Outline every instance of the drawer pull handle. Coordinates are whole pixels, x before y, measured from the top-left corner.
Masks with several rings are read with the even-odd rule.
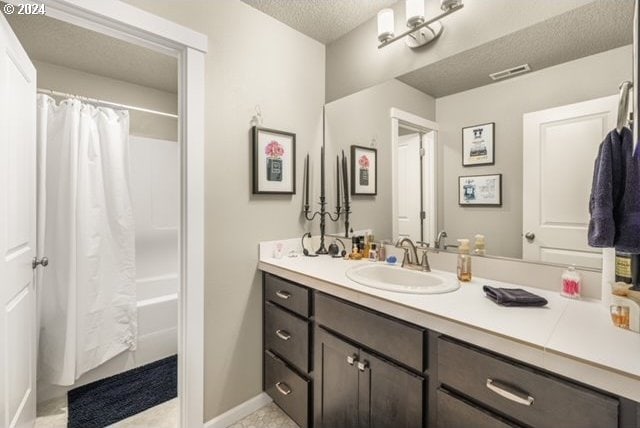
[[[281,329],[275,331],[276,335],[281,339],[285,341],[288,341],[290,338],[291,340],[291,334],[284,330],[279,330]]]
[[[531,406],[534,402],[534,398],[527,394],[524,394],[497,382],[492,379],[488,378],[486,382],[486,387],[493,392],[511,401],[527,406]]]
[[[358,360],[357,361],[357,356],[353,355],[351,356],[347,356],[347,361],[349,365],[353,366]]]
[[[365,362],[358,362],[357,365],[359,371],[363,372],[367,369],[369,365],[367,361],[363,361]]]
[[[275,293],[277,297],[282,298],[280,299],[288,300],[291,296],[291,294],[289,292],[281,290],[280,290]]]
[[[292,393],[292,391],[291,389],[286,383],[282,382],[277,382],[275,385],[277,390],[283,395],[286,396]]]

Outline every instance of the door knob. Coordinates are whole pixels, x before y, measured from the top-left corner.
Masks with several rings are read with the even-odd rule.
[[[48,264],[49,262],[47,257],[43,257],[40,259],[39,259],[36,257],[34,257],[32,261],[32,267],[33,269],[37,268],[38,265],[40,265],[44,267],[48,266]]]
[[[526,232],[524,236],[527,240],[527,241],[532,242],[535,238],[535,233],[531,232]]]

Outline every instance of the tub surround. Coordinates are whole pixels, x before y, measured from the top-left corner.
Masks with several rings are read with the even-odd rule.
[[[598,300],[572,300],[561,297],[557,291],[531,287],[531,277],[525,285],[476,277],[455,292],[437,295],[412,295],[379,290],[358,284],[345,277],[346,269],[364,261],[355,262],[325,257],[286,257],[290,250],[301,251],[297,239],[261,243],[258,269],[363,306],[490,350],[635,401],[640,401],[640,364],[637,358],[640,353],[640,335],[614,327],[610,320],[608,309]],[[547,299],[549,303],[545,308],[510,308],[498,306],[483,295],[482,287],[485,283],[494,286],[523,288]],[[284,257],[277,259],[272,256],[275,242],[284,244]],[[438,269],[442,268],[441,264],[431,262]],[[545,266],[537,266],[543,272]]]

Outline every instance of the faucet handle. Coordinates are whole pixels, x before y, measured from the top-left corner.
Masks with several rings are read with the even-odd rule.
[[[403,268],[408,264],[409,264],[409,249],[405,247],[399,247],[397,248],[401,248],[404,250],[403,253],[403,257],[401,265]]]
[[[420,246],[420,247],[429,248],[430,248],[430,243],[428,242],[420,241],[416,241],[416,244]]]
[[[421,264],[422,271],[428,272],[432,272],[431,271],[428,259],[427,251],[424,251],[422,255]]]

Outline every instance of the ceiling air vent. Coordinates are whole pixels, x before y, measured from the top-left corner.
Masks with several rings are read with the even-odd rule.
[[[493,73],[489,75],[491,79],[495,81],[500,80],[507,78],[512,77],[519,74],[525,73],[531,70],[529,64],[525,64],[518,66],[505,70]]]

